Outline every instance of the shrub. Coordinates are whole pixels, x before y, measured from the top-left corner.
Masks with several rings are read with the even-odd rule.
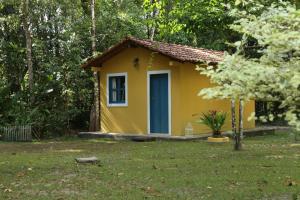
[[[201,115],[199,123],[203,124],[207,126],[212,130],[213,136],[214,137],[221,137],[221,130],[225,122],[226,118],[226,114],[227,113],[214,110],[212,110],[207,113],[208,114],[202,113],[202,117]]]

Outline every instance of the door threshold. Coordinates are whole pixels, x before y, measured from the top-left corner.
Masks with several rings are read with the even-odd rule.
[[[152,136],[165,136],[169,137],[172,135],[168,133],[151,133],[147,135]]]

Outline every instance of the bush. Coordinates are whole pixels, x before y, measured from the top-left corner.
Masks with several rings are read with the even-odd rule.
[[[214,110],[212,110],[207,113],[208,114],[202,113],[202,117],[201,115],[199,123],[203,124],[207,126],[212,130],[213,136],[214,137],[221,137],[221,130],[225,122],[226,118],[226,114],[227,113]]]

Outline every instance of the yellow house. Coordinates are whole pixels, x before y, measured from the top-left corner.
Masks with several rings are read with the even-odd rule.
[[[224,130],[231,130],[230,113],[230,100],[206,100],[196,95],[200,90],[212,86],[209,79],[195,70],[197,64],[205,61],[217,64],[223,58],[223,52],[154,41],[137,39],[132,37],[127,37],[124,40],[110,48],[102,54],[94,58],[87,61],[83,66],[85,68],[92,67],[92,70],[100,72],[100,92],[101,132],[106,133],[146,134],[168,134],[174,136],[185,135],[187,127],[192,128],[193,134],[196,135],[211,132],[206,126],[196,123],[201,113],[207,112],[210,110],[217,110],[227,112],[227,118]],[[254,100],[246,104],[244,110],[244,129],[255,128],[255,122],[247,120],[248,116],[255,110]]]

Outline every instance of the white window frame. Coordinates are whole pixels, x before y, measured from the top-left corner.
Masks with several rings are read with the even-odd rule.
[[[128,76],[127,72],[124,72],[120,73],[111,73],[107,74],[106,89],[107,103],[107,107],[127,107],[128,105]],[[125,78],[125,103],[110,103],[109,100],[109,95],[110,97],[109,92],[110,92],[109,89],[109,78],[111,77],[115,77],[117,76],[124,76]]]

